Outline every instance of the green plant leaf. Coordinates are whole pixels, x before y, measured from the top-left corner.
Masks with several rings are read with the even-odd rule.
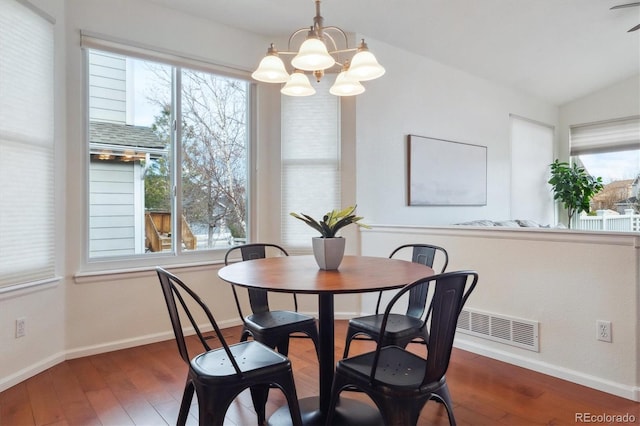
[[[319,221],[304,213],[298,214],[294,212],[289,213],[291,216],[302,221],[319,232],[323,238],[334,238],[339,230],[352,223],[365,228],[369,229],[371,228],[367,225],[358,222],[364,218],[355,215],[356,205],[339,210],[333,210],[325,214],[320,222]]]

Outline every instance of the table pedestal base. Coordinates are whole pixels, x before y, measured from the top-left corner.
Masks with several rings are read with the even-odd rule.
[[[332,420],[332,426],[342,425],[367,426],[383,425],[383,421],[378,410],[367,403],[351,399],[341,397],[335,413]],[[325,426],[325,416],[319,410],[319,397],[310,397],[299,400],[303,425],[308,426]],[[271,426],[280,425],[291,425],[291,419],[287,404],[276,411],[268,420],[267,424]]]

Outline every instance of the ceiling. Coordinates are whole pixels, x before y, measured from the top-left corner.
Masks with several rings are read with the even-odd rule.
[[[613,5],[629,3],[634,0],[324,0],[320,5],[326,26],[337,26],[348,32],[359,33],[503,85],[522,90],[554,104],[560,105],[640,73],[640,31],[626,32],[640,22],[640,6],[610,10]],[[313,0],[149,0],[177,10],[266,36],[288,37],[294,30],[312,25],[315,9]],[[369,43],[370,50],[375,53],[375,43]]]

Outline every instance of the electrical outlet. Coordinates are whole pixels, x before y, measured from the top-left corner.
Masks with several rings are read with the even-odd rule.
[[[601,341],[608,342],[612,342],[612,333],[611,322],[609,321],[597,320],[597,339]]]
[[[24,317],[16,319],[15,337],[17,338],[24,337],[26,334],[26,318],[25,319]]]

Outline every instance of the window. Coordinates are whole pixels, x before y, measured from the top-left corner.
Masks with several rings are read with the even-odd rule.
[[[553,127],[511,114],[510,119],[511,127],[511,219],[523,219],[532,220],[544,225],[555,225],[554,214],[554,203],[552,194],[547,183],[549,176],[549,164],[553,162]]]
[[[282,150],[281,154],[282,170],[282,242],[289,247],[296,248],[310,247],[310,238],[317,235],[314,230],[298,220],[294,219],[288,214],[293,211],[306,213],[314,217],[320,217],[329,211],[340,208],[340,140],[339,117],[339,97],[329,94],[329,79],[324,79],[318,85],[316,95],[308,97],[298,97],[282,96]]]
[[[208,70],[206,66],[188,67],[178,61],[155,59],[152,52],[146,52],[145,58],[122,54],[122,48],[112,51],[93,48],[105,43],[87,36],[82,41],[87,48],[89,100],[89,259],[164,253],[177,254],[216,249],[225,249],[247,238],[247,203],[250,85],[247,80],[227,76]]]
[[[591,214],[596,214],[596,217],[586,218],[577,218],[576,229],[638,231],[639,222],[634,216],[640,213],[640,117],[630,117],[621,119],[576,126],[571,126],[571,161],[576,162],[594,177],[601,177],[605,185],[604,189],[593,198],[591,204]]]
[[[55,257],[54,142],[54,82],[53,75],[54,41],[52,20],[14,0],[0,0],[0,287],[49,281],[55,277]]]

